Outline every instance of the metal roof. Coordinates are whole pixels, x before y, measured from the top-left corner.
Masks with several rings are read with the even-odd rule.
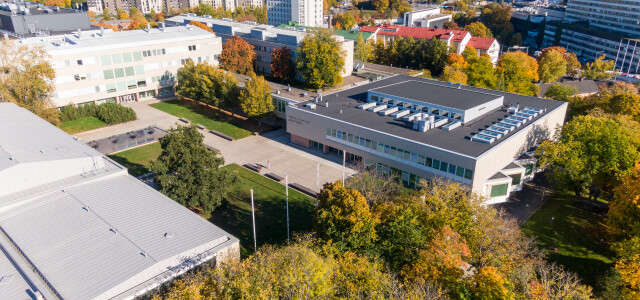
[[[0,278],[5,274],[13,275],[17,272],[3,261],[18,261],[36,271],[25,280],[16,277],[9,283],[11,287],[4,290],[0,281],[0,299],[20,299],[27,282],[46,283],[57,297],[69,299],[115,299],[127,297],[172,277],[200,263],[214,251],[237,244],[238,240],[224,231],[126,173],[126,169],[109,159],[100,155],[104,167],[89,173],[77,174],[61,179],[55,176],[56,170],[50,170],[49,162],[31,162],[45,174],[54,174],[53,179],[45,184],[0,197],[0,245],[8,245],[20,251],[20,255],[0,251]],[[28,153],[31,148],[37,149],[69,139],[72,143],[67,144],[71,154],[78,149],[87,149],[87,155],[95,155],[96,151],[71,138],[53,126],[14,104],[0,104],[0,117],[11,112],[22,119],[18,124],[7,118],[0,118],[0,142],[15,153]],[[14,129],[26,137],[17,140],[24,144],[11,143],[9,137]],[[10,175],[15,172],[14,168],[0,169],[0,177]],[[47,158],[58,162],[66,159],[52,156]],[[18,160],[17,166],[25,165]]]

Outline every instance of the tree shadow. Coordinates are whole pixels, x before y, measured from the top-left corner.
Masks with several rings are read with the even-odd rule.
[[[128,160],[127,158],[115,155],[113,155],[108,157],[120,164],[126,168],[127,168],[129,174],[135,177],[136,177],[149,173],[149,169],[145,166],[141,164],[135,163]]]

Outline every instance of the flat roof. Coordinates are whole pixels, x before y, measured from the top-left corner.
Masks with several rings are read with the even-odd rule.
[[[415,80],[405,80],[380,87],[371,89],[371,91],[418,101],[462,110],[466,110],[484,104],[502,96],[485,92],[464,89],[459,89],[453,85],[450,87],[445,86],[442,82],[427,82]]]
[[[409,81],[416,81],[429,84],[422,85],[422,93],[429,95],[454,91],[452,87],[447,87],[445,82],[419,78],[403,75],[397,75],[374,82],[323,96],[323,101],[329,101],[329,108],[318,104],[314,110],[304,107],[304,104],[312,100],[306,101],[296,105],[297,109],[335,119],[354,125],[385,133],[394,136],[475,158],[486,152],[525,127],[533,121],[537,120],[556,108],[567,104],[563,102],[467,86],[463,85],[459,91],[494,94],[504,96],[504,106],[490,111],[458,128],[448,131],[438,128],[422,132],[414,130],[404,121],[364,110],[357,109],[358,105],[365,103],[368,90]],[[515,106],[518,102],[521,108],[528,107],[546,110],[533,119],[490,144],[483,143],[470,140],[471,135],[485,129],[494,123],[509,116],[506,107]],[[455,99],[462,102],[467,99]]]

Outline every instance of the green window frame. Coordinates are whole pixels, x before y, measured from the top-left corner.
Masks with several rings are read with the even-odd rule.
[[[507,195],[508,188],[508,184],[506,182],[505,184],[493,185],[491,187],[490,197],[492,198],[495,197],[503,196]]]

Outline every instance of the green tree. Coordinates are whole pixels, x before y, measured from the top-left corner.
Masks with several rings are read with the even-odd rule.
[[[437,76],[441,75],[446,65],[449,52],[449,48],[445,42],[434,37],[430,41],[422,40],[416,44],[417,49],[412,56],[421,63],[416,63],[413,65],[419,69],[429,69],[432,75]]]
[[[342,48],[341,43],[334,38],[329,30],[315,30],[306,35],[298,49],[297,68],[309,85],[317,89],[323,87],[324,85],[333,86],[339,85],[343,80],[341,75],[344,70],[346,52]]]
[[[541,81],[545,83],[554,82],[566,74],[567,70],[567,63],[565,59],[564,54],[557,51],[547,51],[541,55],[538,65],[538,73]]]
[[[610,60],[605,61],[605,55],[598,57],[594,62],[590,62],[586,64],[582,73],[585,78],[597,80],[603,80],[611,78],[615,75],[615,62]]]
[[[381,255],[393,271],[399,272],[406,266],[412,265],[421,250],[427,242],[427,230],[422,221],[422,211],[416,206],[409,203],[397,203],[390,202],[379,208],[381,219],[379,225],[375,228],[379,236],[378,248]]]
[[[482,88],[492,89],[497,85],[498,77],[489,56],[485,54],[481,55],[483,56],[469,55],[467,59],[467,67],[465,68],[465,72],[467,75],[467,83],[470,85]]]
[[[588,187],[593,192],[589,195],[592,199],[598,196],[597,190],[611,191],[623,177],[631,174],[633,166],[640,158],[638,150],[640,146],[640,125],[627,117],[603,115],[587,115],[574,117],[571,121],[565,124],[560,134],[555,137],[555,141],[544,141],[536,151],[536,154],[539,158],[539,165],[543,168],[550,167],[553,171],[553,177],[560,183],[572,188],[578,196]]]
[[[381,13],[389,7],[389,0],[372,0],[372,4],[375,10]]]
[[[101,16],[103,21],[108,21],[113,19],[113,15],[110,12],[108,8],[104,8],[103,12]]]
[[[345,188],[340,181],[333,183],[326,183],[323,187],[318,196],[318,202],[314,222],[314,230],[318,238],[327,241],[331,241],[339,251],[344,251],[365,252],[370,251],[377,238],[375,227],[377,220],[371,212],[366,200],[358,191]]]
[[[260,126],[263,118],[269,114],[275,109],[271,95],[271,89],[267,81],[262,76],[258,76],[253,73],[252,72],[250,80],[245,83],[245,88],[240,93],[239,102],[244,113],[251,118],[258,120]]]
[[[505,91],[515,93],[526,95],[535,96],[539,93],[539,87],[532,82],[538,81],[538,65],[535,59],[522,52],[519,51],[515,52],[508,52],[504,54],[498,59],[497,70],[503,75],[504,79]]]
[[[580,73],[582,66],[580,62],[579,62],[575,53],[571,52],[566,52],[568,53],[565,53],[566,66],[567,70],[567,75],[573,77],[577,77]]]
[[[444,68],[442,75],[440,79],[443,81],[451,82],[456,83],[460,83],[466,86],[468,77],[463,68],[457,65],[449,65]]]
[[[234,37],[227,39],[223,45],[223,49],[221,54],[219,57],[221,68],[231,72],[243,74],[247,75],[253,71],[253,65],[256,58],[256,54],[253,46],[240,37],[234,36]]]
[[[636,94],[627,93],[623,93],[612,97],[609,103],[610,103],[609,110],[613,113],[628,115],[640,123],[640,95]]]
[[[279,49],[275,49],[272,53],[272,58],[271,67],[272,73],[274,77],[278,78],[284,82],[291,82],[295,77],[295,72],[296,72],[294,64],[292,60],[291,50],[285,46]]]
[[[45,50],[40,46],[32,47],[25,45],[19,45],[9,40],[2,40],[0,43],[0,101],[7,102],[12,102],[30,111],[49,122],[56,125],[60,122],[59,113],[53,101],[50,100],[50,96],[54,89],[53,81],[55,77],[55,72],[49,62],[49,56]]]
[[[577,86],[566,85],[559,83],[555,83],[548,88],[544,95],[545,98],[553,99],[559,101],[563,101],[568,102],[571,98],[577,94],[578,90]]]
[[[168,134],[159,140],[162,150],[160,156],[152,162],[150,170],[155,173],[155,182],[162,193],[190,209],[207,217],[221,204],[222,200],[228,193],[228,187],[237,180],[237,175],[227,170],[219,168],[224,164],[224,159],[206,147],[203,142],[203,136],[194,124],[190,126],[180,126],[168,130]]]
[[[472,36],[477,37],[484,37],[490,38],[494,37],[490,29],[486,27],[483,23],[479,22],[475,22],[465,26],[465,30],[470,32]]]
[[[517,32],[519,33],[514,34],[511,39],[510,44],[512,46],[519,46],[523,43],[523,39],[521,33]]]
[[[235,76],[205,62],[196,64],[195,65],[191,59],[187,59],[187,62],[178,70],[177,75],[178,83],[176,87],[178,96],[189,98],[198,101],[202,101],[213,106],[230,108],[236,106],[239,93],[239,88]]]
[[[367,62],[369,62],[372,55],[372,45],[368,43],[364,40],[361,32],[360,31],[356,40],[355,47],[354,59],[358,61]]]

